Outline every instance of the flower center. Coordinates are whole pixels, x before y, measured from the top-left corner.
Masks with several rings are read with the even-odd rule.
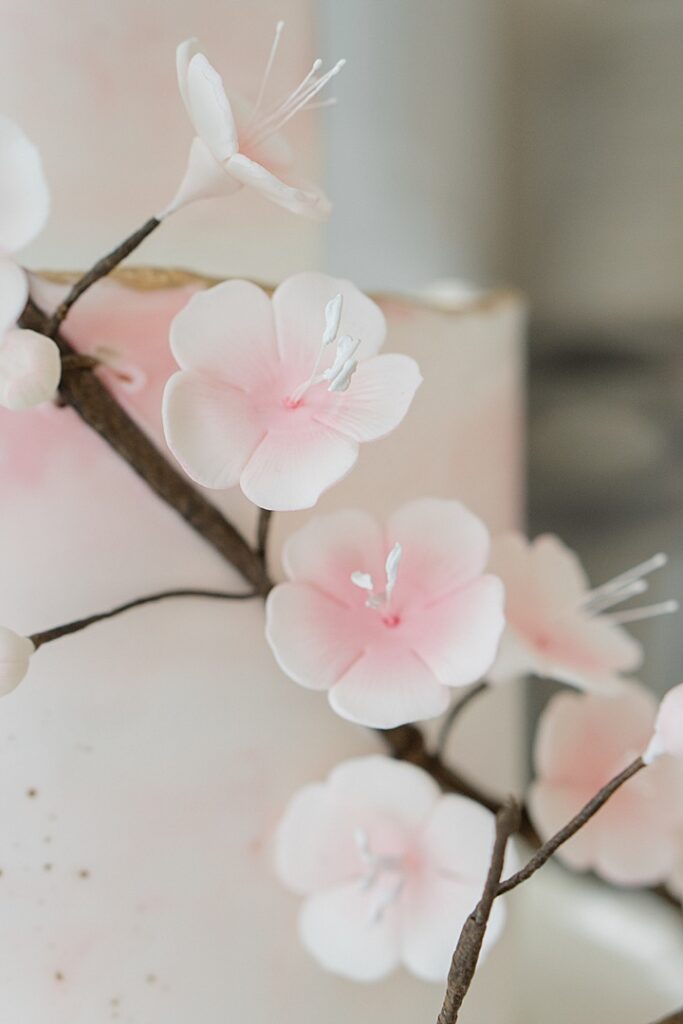
[[[374,898],[371,904],[368,923],[373,924],[379,922],[386,911],[398,898],[405,884],[406,868],[404,858],[394,855],[382,855],[372,851],[368,833],[363,827],[357,827],[354,833],[354,839],[365,870],[358,883],[358,888],[365,893],[374,889]]]
[[[363,571],[354,571],[351,575],[351,582],[360,589],[366,591],[368,595],[365,602],[365,606],[379,612],[385,625],[392,628],[400,624],[400,617],[391,610],[391,602],[398,575],[398,571],[402,555],[401,543],[396,542],[388,555],[385,564],[385,575],[386,579],[384,591],[377,591],[372,575]]]
[[[600,615],[609,609],[635,596],[647,591],[648,583],[642,578],[665,565],[668,560],[666,554],[658,553],[647,560],[587,593],[580,606],[581,610],[590,617]],[[653,605],[611,613],[603,617],[605,620],[618,625],[676,612],[680,606],[676,600],[667,600]]]
[[[291,409],[299,407],[305,394],[313,387],[326,382],[328,392],[342,392],[348,390],[353,374],[359,364],[354,357],[362,341],[347,335],[338,336],[343,300],[341,294],[337,294],[325,306],[325,325],[319,350],[310,375],[303,383],[299,385],[285,401],[285,405]],[[327,348],[336,342],[336,351],[334,361],[329,368],[321,372],[320,368]]]
[[[314,62],[309,72],[295,89],[278,101],[269,109],[261,113],[264,97],[284,27],[284,21],[277,22],[273,41],[250,122],[242,140],[244,148],[252,149],[280,130],[290,119],[305,108],[310,110],[334,104],[334,99],[313,103],[313,99],[324,87],[345,65],[345,61],[341,60],[325,73],[318,75],[323,62],[319,59]]]

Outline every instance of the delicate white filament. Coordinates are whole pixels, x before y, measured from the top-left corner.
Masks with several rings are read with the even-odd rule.
[[[402,859],[396,856],[375,854],[371,847],[368,833],[366,829],[359,827],[354,830],[354,840],[361,858],[367,867],[367,872],[359,879],[358,888],[362,891],[368,891],[379,882],[382,872],[388,872],[396,875],[378,894],[368,916],[368,923],[373,924],[379,921],[387,908],[397,899],[404,885],[405,873]]]
[[[351,573],[351,582],[356,586],[368,592],[368,597],[366,601],[366,607],[387,612],[390,606],[391,598],[397,579],[399,566],[403,552],[401,544],[396,542],[386,558],[385,564],[386,584],[383,592],[376,592],[373,578],[369,573],[361,571],[355,571]]]
[[[679,609],[679,603],[674,600],[669,600],[648,606],[627,610],[611,614],[604,617],[614,624],[623,624],[638,621],[655,617],[662,615],[676,613]]]
[[[330,79],[340,72],[345,64],[345,60],[340,60],[335,66],[314,82],[310,86],[301,96],[298,101],[287,112],[280,116],[265,130],[262,125],[251,140],[251,145],[257,145],[264,141],[269,136],[280,129],[300,111],[309,104],[311,99],[321,91]]]
[[[606,595],[619,593],[636,581],[665,565],[668,560],[666,554],[659,553],[645,561],[589,592],[586,596],[586,604],[593,604],[597,599],[602,600]]]
[[[342,293],[338,293],[335,297],[327,302],[325,309],[325,330],[323,334],[323,345],[326,346],[334,342],[339,330],[343,301]]]
[[[262,78],[257,98],[252,115],[252,121],[256,119],[262,103],[281,37],[285,22],[281,20],[276,24],[274,37],[270,52]]]
[[[358,364],[357,360],[353,358],[361,343],[360,339],[354,339],[347,335],[342,335],[337,341],[337,348],[332,365],[321,373],[319,372],[325,349],[336,340],[340,324],[343,302],[342,294],[338,294],[325,306],[325,325],[319,350],[310,377],[296,388],[290,398],[291,405],[297,405],[312,386],[327,381],[329,392],[343,392],[347,390]]]
[[[635,580],[619,591],[606,592],[601,596],[594,597],[586,603],[585,608],[591,615],[596,615],[632,597],[645,593],[648,589],[648,584],[643,580]]]

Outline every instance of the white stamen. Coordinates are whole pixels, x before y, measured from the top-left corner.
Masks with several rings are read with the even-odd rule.
[[[344,335],[337,341],[337,349],[334,361],[331,367],[323,372],[322,378],[329,381],[334,381],[340,374],[360,346],[360,340],[355,340],[348,335]]]
[[[658,553],[649,559],[596,588],[586,595],[586,600],[592,602],[598,597],[620,591],[626,586],[648,574],[666,565],[668,559],[664,553]]]
[[[679,603],[673,599],[656,604],[639,608],[626,610],[605,616],[605,618],[614,624],[623,624],[638,621],[655,617],[662,615],[676,613],[679,609]]]
[[[281,20],[276,24],[274,37],[270,52],[262,78],[256,102],[251,117],[252,122],[257,118],[264,96],[277,51],[285,22]]]
[[[312,81],[304,88],[305,84],[317,70],[320,65],[317,61],[307,78],[279,109],[268,115],[249,138],[249,145],[259,145],[270,135],[279,130],[312,100],[321,90],[345,65],[346,60],[340,60],[336,65],[317,80]]]
[[[325,328],[322,341],[324,346],[331,344],[336,338],[339,328],[343,303],[343,297],[339,292],[335,297],[327,302],[325,309]]]
[[[371,592],[374,590],[374,582],[372,576],[368,573],[357,571],[353,571],[350,578],[353,584],[361,589]]]
[[[584,609],[591,615],[596,615],[614,606],[635,596],[645,593],[648,589],[648,584],[643,580],[635,580],[630,584],[628,584],[622,589],[611,592],[607,592],[600,596],[592,598],[584,604]]]
[[[357,368],[358,364],[357,360],[349,359],[344,364],[338,375],[330,382],[328,389],[329,392],[343,392],[347,391],[350,385],[352,376]]]
[[[400,868],[396,868],[400,872],[397,876],[390,884],[385,887],[384,892],[380,892],[376,902],[369,915],[369,924],[376,924],[380,922],[386,910],[393,904],[400,894],[404,885],[404,877]]]
[[[396,542],[387,557],[385,565],[386,579],[386,597],[388,603],[396,583],[399,565],[402,557],[402,548],[401,544]]]

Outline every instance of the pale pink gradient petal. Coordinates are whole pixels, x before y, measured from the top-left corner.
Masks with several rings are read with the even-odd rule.
[[[408,623],[413,647],[441,683],[450,686],[465,686],[482,678],[493,663],[505,622],[503,611],[504,593],[502,584],[497,577],[486,575],[462,587],[449,596],[441,598],[432,604],[411,609]]]
[[[0,113],[0,252],[11,253],[21,249],[40,233],[46,223],[50,204],[49,195],[39,152],[12,120]]]
[[[359,442],[371,441],[384,436],[396,428],[406,415],[416,391],[422,381],[417,363],[410,357],[398,354],[388,354],[361,361],[353,375],[351,385],[347,391],[330,395],[316,412],[316,418],[322,422]]]
[[[332,686],[363,653],[363,637],[354,631],[348,608],[325,594],[305,584],[285,583],[277,586],[269,594],[266,605],[266,637],[281,668],[294,681],[310,689],[326,690]]]
[[[534,588],[539,600],[544,607],[552,608],[577,605],[590,587],[590,583],[577,555],[555,535],[545,534],[537,537],[531,545],[531,563],[530,568]]]
[[[547,781],[562,785],[595,786],[596,790],[626,764],[625,757],[631,751],[634,758],[643,749],[651,730],[655,712],[655,700],[645,688],[635,683],[624,683],[619,696],[612,697],[563,693],[554,697],[543,712],[536,735],[534,759],[537,774]]]
[[[327,218],[331,210],[331,205],[325,195],[317,190],[288,185],[262,165],[252,160],[243,153],[236,153],[227,160],[224,165],[228,173],[238,182],[252,187],[266,196],[270,200],[294,213],[318,220]]]
[[[660,884],[670,875],[676,864],[678,852],[677,838],[673,826],[666,827],[666,811],[674,809],[660,807],[657,793],[636,788],[634,778],[613,799],[623,805],[605,806],[603,820],[595,822],[598,827],[595,850],[595,868],[602,877],[615,885],[630,886],[646,886]]]
[[[483,876],[480,885],[455,881],[435,874],[430,874],[410,885],[402,901],[403,918],[401,960],[415,975],[427,981],[445,981],[458,937],[467,917],[475,908],[480,898],[483,887]],[[496,902],[490,919],[480,957],[480,963],[485,959],[486,953],[498,938],[504,922],[504,908],[502,903]],[[490,857],[490,850],[482,867],[485,873]]]
[[[377,354],[386,337],[386,321],[380,307],[348,280],[334,278],[318,272],[305,272],[291,276],[274,291],[273,300],[278,346],[283,360],[300,367],[308,374],[319,351],[325,325],[324,312],[326,304],[338,294],[342,294],[343,302],[339,334],[347,334],[362,341],[356,358],[366,359]],[[329,361],[334,353],[330,352]]]
[[[231,280],[195,294],[172,322],[170,340],[173,354],[181,369],[197,371],[215,381],[234,385],[245,391],[257,388],[272,377],[278,360],[271,302],[266,292],[251,282],[240,280]]]
[[[218,489],[227,488],[237,483],[244,468],[263,435],[263,428],[254,417],[252,407],[245,393],[197,374],[182,371],[173,375],[167,384],[164,393],[162,412],[165,437],[171,451],[189,476],[203,486]]]
[[[289,511],[312,507],[323,492],[344,477],[355,464],[358,454],[358,444],[309,418],[298,417],[295,412],[296,420],[290,427],[269,431],[250,457],[240,477],[240,483],[245,496],[261,508],[278,511]]]
[[[187,67],[186,88],[187,103],[192,123],[198,136],[203,140],[217,161],[226,161],[236,153],[238,148],[237,134],[231,108],[220,76],[202,53],[196,52],[191,58]]]
[[[593,794],[575,788],[537,780],[530,788],[527,797],[527,801],[531,818],[541,837],[544,841],[552,836],[571,820]],[[594,825],[590,822],[557,850],[556,856],[568,866],[577,871],[587,871],[595,862],[596,837]]]
[[[345,510],[324,516],[315,517],[288,539],[283,550],[283,564],[288,576],[295,581],[308,582],[354,606],[366,599],[351,582],[351,574],[357,570],[370,573],[381,581],[387,553],[384,548],[383,532],[374,518],[362,510]]]
[[[679,758],[683,758],[683,683],[667,692],[662,701],[656,717],[654,736],[649,745],[647,755],[648,760],[663,754],[669,754]]]
[[[547,631],[540,640],[537,650],[538,660],[536,670],[539,675],[545,675],[578,687],[597,692],[613,693],[620,684],[620,673],[634,671],[641,666],[643,654],[642,645],[621,627],[596,617],[592,619],[568,613],[563,623],[555,625],[550,619]]]
[[[8,329],[15,324],[22,313],[28,297],[28,280],[24,271],[13,259],[0,254],[0,337]]]
[[[359,724],[374,728],[391,728],[410,722],[418,721],[438,716],[446,710],[449,700],[449,689],[437,682],[432,672],[415,653],[397,644],[367,648],[362,656],[329,691],[329,701],[332,708],[342,717]]]
[[[163,219],[187,204],[195,201],[223,197],[234,193],[242,187],[238,181],[230,176],[212,154],[202,139],[195,135],[190,146],[185,174],[175,195],[170,203],[159,215],[159,219]]]
[[[430,862],[437,870],[456,876],[457,880],[470,883],[481,889],[484,883],[495,839],[495,819],[490,811],[471,800],[457,794],[447,794],[440,799],[434,808],[421,834],[421,846]]]
[[[31,330],[11,329],[0,340],[0,405],[12,410],[28,409],[54,399],[61,376],[61,361],[59,351],[55,343],[49,338]]]
[[[411,606],[426,597],[432,601],[480,575],[486,566],[489,552],[489,534],[482,521],[459,502],[433,498],[422,498],[404,505],[389,518],[386,532],[388,550],[398,541],[403,549],[399,580],[396,590],[397,603],[403,603],[408,593]]]
[[[278,827],[275,839],[275,868],[279,878],[290,889],[303,895],[360,878],[364,872],[355,838],[355,829],[362,823],[353,809],[340,800],[328,784],[312,784],[304,787],[295,794],[289,803]]]
[[[396,907],[390,906],[377,919],[373,913],[373,894],[359,889],[357,882],[334,889],[322,892],[307,899],[300,913],[299,930],[304,946],[324,968],[342,976],[357,981],[376,981],[386,976],[398,966],[400,951],[400,935]]]
[[[380,813],[405,828],[413,830],[423,825],[440,804],[441,794],[438,785],[424,770],[406,762],[397,761],[381,755],[372,755],[367,757],[355,758],[337,765],[329,775],[328,786],[342,804],[353,803],[358,807],[371,809],[376,817]]]

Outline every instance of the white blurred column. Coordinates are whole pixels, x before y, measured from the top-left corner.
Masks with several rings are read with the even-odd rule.
[[[412,288],[435,277],[456,276],[487,282],[500,280],[505,266],[507,213],[505,195],[507,144],[507,6],[503,0],[319,0],[322,44],[326,57],[347,56],[348,68],[334,85],[340,103],[327,117],[327,182],[337,209],[328,229],[328,262],[333,271],[352,274],[361,284],[376,288]]]

